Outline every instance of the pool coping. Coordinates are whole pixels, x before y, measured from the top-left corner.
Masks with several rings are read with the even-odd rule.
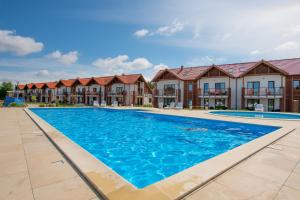
[[[279,118],[265,118],[253,117],[239,116],[229,115],[221,114],[211,113],[214,112],[219,112],[215,110],[211,110],[213,111],[208,111],[207,114],[226,117],[240,118],[251,119],[268,120],[277,120],[290,121],[295,122],[300,121],[300,119],[295,119]],[[236,112],[247,112],[251,113],[252,112],[256,112],[254,111],[233,111]],[[291,113],[286,113],[284,114],[296,115],[300,116],[299,114]],[[223,110],[222,112],[234,112],[229,110],[227,111]],[[271,113],[276,113],[280,114],[280,112],[273,112]]]
[[[130,200],[139,199],[179,199],[187,195],[196,190],[214,178],[246,159],[260,150],[294,130],[295,128],[283,127],[269,134],[262,136],[224,153],[207,160],[180,172],[146,187],[142,189],[138,189],[103,163],[49,124],[27,108],[23,109],[28,115],[41,129],[55,145],[72,163],[79,171],[105,199],[126,199]],[[163,113],[155,113],[159,115]],[[230,121],[226,119],[222,121]]]

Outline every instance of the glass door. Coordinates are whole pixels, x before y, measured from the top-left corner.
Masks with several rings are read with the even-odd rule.
[[[209,95],[209,84],[208,83],[204,83],[204,95]]]
[[[275,100],[273,99],[268,99],[268,111],[274,111],[275,109]]]
[[[268,95],[274,95],[275,93],[275,82],[273,81],[268,81]]]

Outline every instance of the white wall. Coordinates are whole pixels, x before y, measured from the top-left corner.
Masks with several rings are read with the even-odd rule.
[[[157,84],[156,89],[160,90],[164,90],[164,85],[169,84],[175,84],[175,89],[180,89],[181,93],[181,97],[180,102],[183,103],[184,93],[184,81],[178,80],[160,80],[155,84]],[[158,103],[163,103],[163,98],[158,98]]]

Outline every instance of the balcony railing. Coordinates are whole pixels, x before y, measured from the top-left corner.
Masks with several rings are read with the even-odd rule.
[[[162,89],[163,90],[156,89],[154,92],[154,96],[159,97],[175,97],[180,96],[181,92],[181,90],[179,89],[174,89],[170,90]]]
[[[215,97],[228,96],[230,92],[230,89],[219,89],[215,88],[203,89],[199,88],[201,89],[198,89],[198,96],[201,97]]]
[[[120,96],[128,94],[126,93],[128,92],[124,90],[122,91],[108,91],[107,95],[108,94],[110,96]]]
[[[282,97],[283,95],[283,89],[285,88],[281,87],[269,88],[259,87],[261,88],[243,88],[244,90],[244,96],[247,97]]]

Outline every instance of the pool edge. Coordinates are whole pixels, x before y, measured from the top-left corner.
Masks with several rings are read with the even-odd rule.
[[[95,158],[89,153],[57,130],[30,110],[26,108],[24,110],[28,115],[43,131],[55,145],[74,165],[91,184],[104,198],[111,199],[132,199],[178,199],[187,195],[196,190],[217,176],[218,176],[267,146],[294,130],[293,128],[283,127],[271,133],[273,134],[267,134],[233,149],[196,165],[174,175],[141,189],[136,188],[110,169],[100,161]]]

